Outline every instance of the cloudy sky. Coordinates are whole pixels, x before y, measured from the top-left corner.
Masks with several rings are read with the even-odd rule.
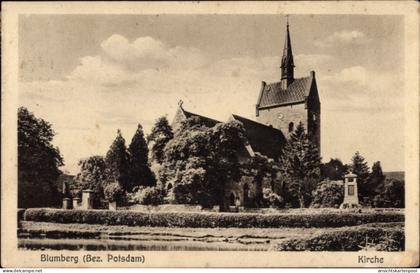
[[[80,15],[32,15],[19,17],[19,104],[52,123],[57,134],[54,141],[64,156],[66,170],[76,174],[78,160],[96,154],[104,155],[115,137],[118,128],[129,143],[139,122],[147,133],[158,116],[167,115],[171,121],[177,107],[177,101],[183,99],[185,109],[225,121],[232,112],[255,120],[255,105],[262,80],[272,82],[280,79],[279,67],[285,33],[285,18],[280,15]],[[292,15],[289,20],[297,77],[307,76],[310,70],[315,70],[322,106],[321,134],[323,159],[338,158],[347,163],[358,149],[372,166],[373,161],[381,161],[384,171],[404,170],[404,89],[403,20],[399,16]]]

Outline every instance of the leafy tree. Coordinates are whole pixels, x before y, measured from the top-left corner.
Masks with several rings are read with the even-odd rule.
[[[312,199],[311,207],[319,208],[334,207],[338,208],[343,201],[344,197],[344,189],[343,185],[330,181],[322,181],[317,185],[316,189],[312,192],[313,200]]]
[[[93,200],[95,207],[104,207],[104,189],[107,185],[106,170],[106,166],[104,158],[101,156],[92,156],[90,157],[79,161],[80,170],[75,179],[76,184],[73,190],[73,195],[80,196],[82,191],[88,189],[94,191],[94,200]]]
[[[121,130],[118,130],[116,138],[110,147],[107,153],[105,158],[106,168],[106,175],[108,181],[116,181],[119,183],[123,190],[125,190],[130,187],[129,182],[129,155],[126,148],[125,141],[121,134]]]
[[[130,177],[126,186],[126,190],[130,192],[136,186],[152,186],[156,184],[156,180],[150,168],[148,161],[148,149],[146,141],[144,137],[143,129],[141,125],[139,124],[130,144],[128,150],[130,157]]]
[[[304,125],[300,122],[286,144],[279,164],[281,173],[288,192],[288,198],[296,200],[289,200],[292,201],[298,201],[300,207],[305,207],[310,200],[310,194],[320,178],[320,160],[318,149],[309,139],[305,132]]]
[[[166,117],[163,116],[158,119],[152,129],[151,133],[148,137],[148,142],[152,142],[152,160],[156,161],[160,164],[162,164],[164,159],[164,149],[167,143],[172,139],[174,135],[168,121]]]
[[[53,146],[51,143],[55,134],[50,123],[40,118],[35,117],[27,108],[23,107],[18,109],[18,206],[22,208],[33,207],[51,206],[60,204],[61,196],[55,183],[61,172],[58,168],[64,164],[58,148]]]
[[[321,165],[321,170],[320,168],[321,174],[321,179],[326,180],[324,179],[335,180],[342,180],[344,179],[344,175],[346,174],[348,170],[348,166],[343,164],[339,159],[335,159],[331,158],[329,162]]]
[[[370,191],[368,183],[369,172],[369,168],[367,162],[366,162],[364,157],[357,151],[353,157],[352,158],[352,162],[351,166],[352,172],[358,176],[357,178],[358,184],[358,191],[359,199],[364,201],[364,197],[369,197]]]
[[[173,190],[175,202],[180,203],[199,204],[206,207],[217,205],[224,207],[225,184],[229,181],[234,181],[239,179],[240,173],[239,164],[236,152],[243,144],[245,140],[244,135],[244,130],[242,124],[236,121],[232,121],[227,123],[221,123],[211,128],[206,127],[204,123],[197,117],[192,117],[182,122],[173,139],[168,142],[165,149],[165,158],[160,176],[160,180],[173,185]]]

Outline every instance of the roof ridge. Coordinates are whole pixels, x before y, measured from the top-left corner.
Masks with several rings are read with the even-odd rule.
[[[310,75],[305,77],[295,78],[294,81],[290,84],[292,84],[297,80],[301,80],[311,78],[313,77]],[[279,81],[268,83],[266,83],[266,85],[281,84],[281,80]]]
[[[231,115],[235,118],[237,118],[235,117],[241,118],[254,123],[267,128],[275,130],[280,132],[282,131],[278,129],[273,127],[274,126],[269,126],[267,125],[254,120],[244,117],[234,114]]]
[[[191,114],[189,115],[197,116],[203,118],[205,118],[219,123],[223,123],[220,121],[215,119],[199,114],[188,111],[184,109],[182,109],[184,113]]]

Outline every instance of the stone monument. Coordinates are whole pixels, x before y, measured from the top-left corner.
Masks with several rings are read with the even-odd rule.
[[[91,190],[83,190],[82,195],[82,204],[81,209],[85,209],[85,210],[94,208],[93,207],[93,191]]]
[[[360,207],[358,197],[357,179],[357,175],[353,174],[354,173],[350,173],[344,176],[344,198],[343,202],[340,206],[340,209],[352,208],[356,208]]]
[[[62,189],[62,197],[63,195],[62,204],[62,208],[65,209],[72,209],[73,207],[72,201],[68,184],[64,181],[63,180]]]

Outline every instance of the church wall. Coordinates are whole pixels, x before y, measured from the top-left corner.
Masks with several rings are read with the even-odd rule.
[[[243,206],[248,207],[253,206],[255,198],[257,193],[256,184],[254,180],[254,177],[248,176],[242,176],[240,180],[241,181],[233,181],[226,186],[225,191],[225,204],[230,204],[230,197],[232,193],[233,193],[235,197],[235,201],[239,196],[240,206]],[[245,200],[244,187],[246,183],[248,186],[248,200]]]
[[[259,110],[259,116],[257,117],[257,121],[264,124],[269,124],[276,128],[281,130],[286,137],[289,135],[289,123],[293,121],[294,129],[298,125],[300,121],[304,124],[306,130],[308,129],[307,125],[308,125],[307,119],[308,115],[308,111],[305,109],[305,105],[303,102],[302,104],[290,105],[281,107],[266,109]]]

